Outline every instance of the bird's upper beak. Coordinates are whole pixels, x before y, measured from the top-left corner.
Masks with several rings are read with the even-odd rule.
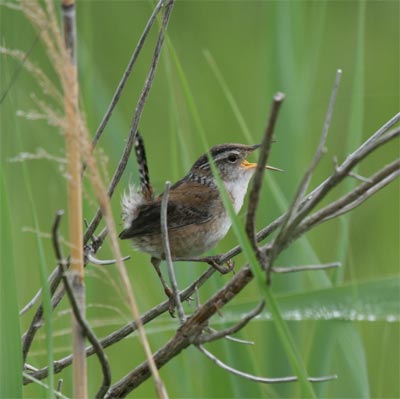
[[[246,160],[244,160],[241,164],[241,166],[247,169],[251,169],[256,168],[257,164],[258,163],[251,163]],[[272,166],[266,165],[265,168],[266,169],[270,170],[283,172],[283,170]]]

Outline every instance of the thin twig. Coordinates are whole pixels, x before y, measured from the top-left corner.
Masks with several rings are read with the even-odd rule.
[[[302,234],[306,231],[315,226],[351,210],[362,203],[372,195],[389,183],[399,175],[400,169],[400,160],[396,160],[387,165],[375,174],[369,178],[367,182],[360,184],[351,191],[337,200],[321,209],[306,219],[298,226],[295,236]]]
[[[24,54],[19,66],[15,69],[6,87],[3,91],[0,96],[0,105],[2,104],[8,93],[16,81],[23,69],[26,61],[32,52],[39,40],[40,35],[38,32],[29,48]]]
[[[95,398],[103,398],[111,384],[111,370],[105,353],[99,341],[92,330],[89,324],[83,316],[80,310],[80,307],[75,298],[73,289],[66,274],[65,261],[63,257],[58,237],[58,232],[59,226],[63,212],[59,210],[56,215],[52,230],[52,240],[54,249],[59,267],[63,269],[63,273],[62,277],[67,294],[70,301],[73,312],[82,330],[84,335],[88,338],[94,349],[100,363],[103,375],[103,379],[102,384],[97,393]]]
[[[121,95],[127,81],[132,71],[134,65],[143,47],[152,26],[165,1],[166,0],[159,0],[154,9],[133,52],[127,66],[119,83],[113,96],[106,112],[93,138],[92,147],[94,148],[99,140],[104,130]]]
[[[63,381],[62,377],[61,379],[59,379],[57,384],[56,391],[61,394],[63,382]]]
[[[22,337],[22,350],[23,362],[25,363],[31,346],[37,331],[39,330],[43,323],[43,316],[44,310],[42,302],[36,311],[28,328]],[[51,280],[50,285],[50,295],[53,296],[61,280],[62,270],[58,265],[51,275],[48,280]],[[52,275],[55,278],[51,279]],[[52,307],[54,307],[52,301]]]
[[[357,180],[364,182],[368,182],[369,179],[364,177],[365,176],[360,176],[362,175],[355,173],[357,172],[351,172],[350,171],[349,176],[352,177]]]
[[[31,383],[35,383],[49,391],[51,390],[50,386],[35,378],[31,375],[25,372],[22,373],[22,374],[25,380],[27,380]],[[54,394],[57,398],[66,399],[71,399],[61,393],[54,390]]]
[[[163,193],[161,204],[160,218],[161,228],[161,232],[163,244],[164,254],[167,265],[170,282],[173,294],[174,302],[178,312],[178,316],[181,324],[183,324],[186,317],[181,302],[173,264],[172,260],[168,233],[167,214],[168,202],[170,186],[170,182],[168,180],[165,185],[165,189]],[[171,316],[173,313],[173,309],[170,309]]]
[[[324,270],[332,268],[336,268],[341,267],[341,263],[339,262],[334,262],[325,264],[309,265],[302,265],[290,267],[274,267],[270,270],[274,273],[289,273],[307,271]]]
[[[352,153],[347,157],[347,159],[351,159],[356,153],[362,151],[366,147],[370,146],[372,144],[392,127],[399,122],[400,122],[400,112],[395,115],[380,128],[361,145]]]
[[[271,147],[274,130],[280,108],[285,97],[283,93],[278,92],[274,96],[263,139],[259,149],[260,153],[251,188],[248,205],[246,221],[246,232],[252,245],[254,250],[258,252],[255,228],[255,221],[256,211],[258,207],[261,187],[263,182],[263,178]]]
[[[383,188],[390,183],[396,178],[400,175],[400,171],[397,170],[381,180],[367,190],[362,195],[352,202],[346,205],[327,216],[322,220],[324,222],[328,220],[333,218],[338,217],[352,210],[360,205],[365,201],[371,196]]]
[[[87,261],[92,264],[105,266],[109,265],[113,265],[116,264],[116,260],[114,259],[106,260],[102,260],[98,259],[93,255],[91,251],[88,251],[85,256],[87,257]],[[129,255],[122,258],[122,261],[125,261],[130,259],[130,257]]]
[[[217,340],[228,336],[234,334],[243,328],[254,318],[261,313],[264,307],[265,303],[264,301],[261,301],[258,306],[246,315],[243,318],[240,322],[233,326],[223,330],[214,332],[211,334],[202,334],[196,338],[194,344],[199,345]]]
[[[233,374],[255,382],[269,384],[280,383],[295,382],[299,379],[295,376],[282,377],[272,378],[261,377],[240,371],[224,363],[210,352],[206,350],[203,346],[199,345],[198,344],[197,349],[218,366],[227,371]],[[332,376],[316,377],[308,377],[308,382],[324,382],[332,380],[337,379],[337,375],[330,375]]]
[[[40,298],[42,293],[42,289],[40,288],[34,296],[19,312],[19,316],[21,316],[24,314],[35,305]],[[48,283],[51,284],[52,281],[55,276],[58,272],[58,268],[54,268],[52,272],[48,279]]]
[[[373,152],[382,146],[399,136],[400,132],[400,127],[387,132],[384,136],[382,129],[378,129],[379,136],[372,141],[369,139],[361,145],[358,149],[348,156],[342,164],[336,167],[332,175],[321,184],[317,188],[307,195],[291,223],[291,227],[293,228],[299,224],[299,221],[303,220],[306,215],[335,187],[344,179],[348,176],[352,169]]]

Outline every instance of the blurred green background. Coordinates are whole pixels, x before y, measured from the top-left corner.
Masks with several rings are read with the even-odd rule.
[[[210,146],[225,142],[258,143],[261,139],[272,95],[281,90],[287,95],[276,129],[276,138],[269,164],[285,169],[285,173],[266,177],[256,224],[260,229],[285,210],[318,144],[336,71],[344,69],[327,145],[327,152],[312,180],[312,188],[332,172],[334,155],[341,160],[399,110],[399,3],[395,1],[375,2],[295,1],[176,1],[168,33],[187,78]],[[344,398],[353,397],[395,398],[400,396],[399,375],[399,230],[399,186],[397,180],[343,220],[335,220],[317,228],[281,255],[277,263],[283,266],[342,260],[343,269],[325,274],[307,273],[274,277],[273,290],[280,302],[294,312],[299,301],[297,320],[287,322],[311,376],[338,373],[338,380],[313,386],[319,397]],[[33,215],[37,215],[48,271],[55,265],[49,234],[56,210],[66,208],[66,184],[64,164],[45,159],[10,163],[21,152],[35,153],[40,148],[57,157],[64,157],[63,135],[43,120],[35,121],[17,116],[17,111],[36,109],[31,94],[46,100],[32,76],[21,70],[1,105],[1,170],[12,223],[9,237],[2,235],[3,244],[13,248],[18,305],[20,309],[40,287],[39,268],[40,261]],[[92,133],[96,130],[152,9],[152,3],[145,1],[77,1],[81,101]],[[182,177],[205,149],[189,108],[175,64],[171,60],[168,48],[164,47],[159,67],[140,125],[145,142],[152,181],[158,191],[162,190],[166,180],[174,181]],[[299,397],[299,384],[261,385],[229,375],[191,347],[162,369],[161,374],[171,397],[211,398],[234,397]],[[272,322],[265,316],[249,324],[238,336],[255,341],[254,347],[223,341],[208,347],[224,361],[241,370],[264,376],[275,377],[292,375],[291,369]],[[88,318],[101,338],[130,320],[115,267],[101,268],[88,265],[86,277]],[[151,59],[158,28],[156,24],[100,143],[108,175],[112,174],[125,143],[132,114]],[[147,255],[132,252],[128,242],[122,242],[122,252],[133,256],[126,264],[142,312],[165,299]],[[27,51],[33,46],[36,34],[20,12],[1,7],[1,46]],[[107,350],[115,382],[144,358],[137,337],[133,336]],[[56,359],[70,353],[70,317],[64,302],[54,313],[54,355]],[[228,319],[236,320],[255,305],[260,295],[254,282],[215,321],[223,326]],[[344,285],[350,299],[343,313],[333,315],[321,306],[320,312],[306,313],[300,304],[305,297],[315,308],[327,298],[322,290],[333,290],[333,303],[342,299],[343,291],[333,289]],[[178,322],[164,315],[147,327],[152,349],[156,349],[174,334]],[[357,172],[367,176],[399,154],[398,143],[392,143],[375,153]],[[119,198],[125,187],[139,178],[133,156],[112,201],[116,221],[120,217]],[[184,287],[206,268],[204,264],[176,264],[179,287]],[[29,362],[40,368],[46,364],[45,336],[41,330],[31,351]],[[5,91],[20,65],[14,60],[1,56],[1,92]],[[41,45],[37,43],[28,57],[55,78]],[[88,362],[90,397],[94,396],[99,384],[99,366],[92,356]],[[215,275],[200,292],[202,302],[231,277]],[[96,208],[90,188],[86,183],[84,216],[90,220]],[[147,380],[131,397],[154,397],[153,382]],[[46,396],[44,388],[31,383],[23,389],[26,398]],[[231,231],[213,253],[225,252],[237,243]],[[240,123],[218,76],[222,77],[245,122]],[[71,396],[71,371],[69,367],[63,373],[65,395]],[[344,187],[336,189],[331,199],[354,186],[355,181],[347,181]],[[30,324],[31,312],[20,318],[22,332]],[[111,256],[107,243],[97,256],[107,259]],[[362,289],[364,282],[373,282],[374,289]],[[235,259],[238,267],[244,263],[244,256]],[[384,302],[390,285],[389,306]],[[361,311],[355,304],[365,301]],[[66,238],[66,221],[61,228]],[[195,305],[187,305],[188,314]]]

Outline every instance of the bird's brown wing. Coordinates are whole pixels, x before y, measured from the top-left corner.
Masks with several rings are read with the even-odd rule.
[[[209,190],[204,190],[204,186],[196,184],[190,184],[190,188],[185,182],[174,185],[170,192],[167,211],[167,217],[168,231],[189,225],[206,223],[214,217],[215,213],[213,209],[219,197],[218,193],[210,195]],[[160,220],[161,208],[161,200],[162,194],[152,203],[141,206],[137,218],[132,221],[131,225],[120,233],[119,237],[122,239],[128,239],[140,235],[157,234],[161,234]]]

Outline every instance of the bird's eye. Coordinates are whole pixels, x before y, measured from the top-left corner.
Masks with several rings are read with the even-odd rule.
[[[235,163],[237,161],[238,157],[237,155],[233,154],[232,154],[227,157],[229,158],[227,158],[230,163]]]

